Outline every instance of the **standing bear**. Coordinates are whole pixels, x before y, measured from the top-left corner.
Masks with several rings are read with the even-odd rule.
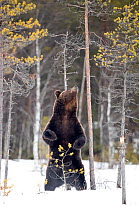
[[[78,88],[75,86],[69,90],[61,92],[62,91],[56,90],[55,93],[56,99],[54,104],[52,117],[46,126],[43,132],[43,140],[50,146],[49,161],[48,166],[46,172],[45,191],[46,190],[54,191],[56,187],[62,186],[65,182],[67,189],[74,186],[78,190],[83,190],[87,187],[84,174],[84,167],[81,160],[81,148],[85,145],[86,141],[86,137],[82,127],[80,123],[77,118],[78,96]]]

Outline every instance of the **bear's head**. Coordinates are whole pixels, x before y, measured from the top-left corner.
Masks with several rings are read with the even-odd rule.
[[[68,90],[61,92],[60,90],[56,90],[55,93],[56,99],[54,107],[54,113],[55,111],[61,113],[62,110],[62,113],[67,112],[76,112],[78,104],[78,88],[79,87],[75,86],[74,87],[69,90]]]

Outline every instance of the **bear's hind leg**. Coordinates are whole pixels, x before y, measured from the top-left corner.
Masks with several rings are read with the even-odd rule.
[[[49,178],[48,181],[48,183],[44,185],[45,192],[46,191],[54,191],[56,188],[62,186],[60,185],[64,185],[63,184],[62,180],[58,179],[53,179]]]
[[[59,171],[58,169],[54,167],[50,167],[50,169],[48,166],[46,173],[46,178],[47,182],[44,187],[45,189],[45,191],[53,191],[56,189],[54,188],[60,187],[64,183],[61,177],[61,168]]]
[[[77,178],[75,180],[75,186],[76,190],[86,190],[87,188],[87,184],[85,180],[84,174],[79,174]]]

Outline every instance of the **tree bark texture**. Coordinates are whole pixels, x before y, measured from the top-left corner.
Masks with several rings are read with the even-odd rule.
[[[122,104],[122,109],[121,114],[122,112],[121,116],[122,114],[121,125],[121,137],[124,138],[125,138],[125,118],[126,114],[125,111],[126,97],[126,93],[127,89],[126,84],[127,77],[127,73],[126,70],[123,74],[124,82],[123,81],[124,86],[123,89]],[[119,156],[120,156],[119,159],[118,174],[117,183],[117,187],[119,187],[120,189],[121,185],[121,179],[122,181],[121,174],[121,169],[122,171],[121,166],[122,168],[121,164],[122,160],[122,155],[121,150]]]
[[[99,127],[100,127],[100,138],[101,152],[101,161],[104,162],[105,158],[105,153],[104,148],[105,150],[104,145],[104,140],[103,135],[104,137],[103,130],[103,126],[104,112],[104,105],[102,93],[102,88],[100,83],[99,88],[99,93],[101,101],[100,106],[99,110],[100,109]]]
[[[67,54],[66,56],[67,50],[67,41],[68,33],[67,31],[66,35],[64,48],[63,55],[64,69],[64,88],[66,92],[68,86],[67,83],[67,65],[66,58]]]
[[[40,118],[41,114],[40,113],[41,109],[40,104],[40,62],[39,60],[37,61],[37,65],[36,82],[36,102],[35,117],[34,134],[33,150],[33,154],[35,163],[35,167],[37,167],[38,159],[39,159],[38,150],[39,141],[40,129]],[[40,56],[39,41],[40,40],[36,39],[36,55],[37,59],[39,59]]]
[[[2,155],[2,144],[3,128],[3,54],[1,50],[0,53],[0,184],[1,182],[1,171],[2,169],[1,170]],[[0,36],[0,46],[2,46],[2,41]]]
[[[109,146],[109,150],[108,148],[109,154],[108,153],[109,157],[109,168],[113,169],[111,168],[113,168],[114,152],[114,145],[113,145],[114,143],[112,137],[112,124],[110,115],[111,111],[111,94],[110,85],[108,85],[108,99],[107,114],[108,128],[108,132]]]
[[[125,143],[123,142],[121,146],[121,152],[122,156],[121,167],[122,181],[122,204],[126,204],[126,188],[125,173]]]
[[[23,122],[21,129],[21,134],[19,140],[19,146],[18,159],[21,159],[22,158],[23,144],[23,136],[25,128],[25,123]]]
[[[79,107],[78,118],[81,123],[82,118],[82,114],[83,100],[84,91],[85,83],[85,69],[86,71],[85,66],[85,58],[84,61],[83,72],[82,81],[80,94],[79,105]]]
[[[12,120],[11,115],[12,117],[13,100],[13,95],[12,84],[12,80],[11,82],[10,88],[10,92],[9,107],[9,111],[8,120],[7,131],[6,142],[5,146],[6,144],[5,153],[6,158],[5,161],[5,174],[4,181],[5,179],[4,185],[5,189],[7,187],[8,173],[8,169],[9,155],[10,145],[11,129],[11,124]]]
[[[87,102],[88,116],[88,120],[89,138],[89,157],[90,175],[90,188],[91,190],[95,190],[96,188],[95,180],[94,165],[93,147],[93,128],[92,115],[91,98],[90,78],[90,69],[89,52],[89,37],[88,20],[88,1],[86,0],[85,3],[85,43],[86,47],[85,51],[86,67],[86,77],[87,95]]]

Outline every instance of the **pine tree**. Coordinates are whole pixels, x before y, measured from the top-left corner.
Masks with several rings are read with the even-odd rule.
[[[108,90],[113,96],[113,98],[118,100],[117,105],[113,106],[118,113],[120,113],[121,117],[120,121],[116,122],[120,124],[120,135],[122,140],[121,153],[120,151],[121,156],[119,161],[118,180],[117,186],[121,188],[121,174],[122,176],[122,203],[126,205],[126,198],[125,175],[125,148],[124,139],[126,139],[126,117],[130,117],[130,111],[129,107],[132,102],[132,93],[137,93],[139,89],[137,80],[138,76],[137,70],[134,67],[136,66],[139,55],[139,20],[139,12],[137,11],[139,3],[139,1],[134,1],[133,4],[126,5],[122,8],[115,7],[113,12],[120,12],[120,16],[113,20],[118,24],[114,31],[108,32],[104,34],[107,38],[107,45],[102,45],[99,47],[98,54],[94,56],[94,60],[96,61],[96,65],[100,66],[103,72],[103,75],[107,75],[107,78],[109,85],[112,80],[111,89]],[[113,141],[112,139],[112,143],[109,138],[109,142],[110,152],[112,149]],[[112,156],[113,154],[109,152],[109,155]],[[114,99],[114,104],[116,102]],[[110,110],[109,113],[110,116]]]
[[[132,75],[133,78],[133,73],[137,73],[134,69],[133,71],[133,67],[137,62],[138,57],[139,59],[139,37],[138,39],[139,33],[139,21],[138,23],[139,18],[139,14],[136,9],[137,5],[138,7],[139,1],[135,1],[132,5],[126,5],[122,8],[120,8],[114,7],[114,12],[117,12],[117,10],[121,12],[121,17],[119,17],[114,20],[117,24],[117,28],[113,31],[105,33],[105,35],[107,38],[107,45],[102,45],[99,47],[98,54],[94,56],[94,60],[96,61],[96,65],[97,65],[103,68],[107,74],[109,78],[114,76],[115,73],[119,74],[115,77],[118,81],[117,76],[121,82],[123,88],[123,92],[121,95],[122,105],[122,109],[121,114],[122,112],[121,132],[121,136],[124,137],[125,125],[125,107],[127,96],[128,93],[129,95],[129,88],[131,94],[131,89],[135,91],[135,85],[133,86],[127,87],[127,82],[129,85],[129,79]]]
[[[22,14],[25,14],[30,11],[36,8],[36,5],[32,3],[28,4],[24,1],[20,2],[17,0],[0,0],[0,17],[1,21],[0,30],[0,45],[1,53],[0,58],[2,62],[1,63],[0,83],[1,89],[1,97],[0,108],[2,113],[4,111],[2,110],[3,104],[3,91],[9,91],[12,98],[10,101],[9,107],[11,107],[12,100],[14,94],[22,95],[23,94],[27,94],[29,90],[33,87],[34,83],[33,77],[29,73],[29,67],[34,63],[42,59],[42,57],[38,58],[35,55],[33,58],[29,57],[25,58],[24,57],[20,58],[16,57],[16,50],[19,46],[21,48],[31,43],[35,40],[48,35],[47,29],[40,29],[40,24],[38,20],[31,18],[25,21],[22,20]],[[0,133],[0,169],[1,169],[2,147],[2,126],[3,116],[1,112],[0,119],[1,124]],[[7,137],[7,145],[10,145],[10,132],[11,125],[9,125],[9,129]],[[8,162],[7,160],[6,164],[5,177],[7,177],[8,169]],[[7,156],[6,158],[8,161],[9,155],[9,148],[7,148]],[[9,114],[10,118],[9,122],[11,123],[11,113]],[[1,170],[0,172],[1,175]]]

